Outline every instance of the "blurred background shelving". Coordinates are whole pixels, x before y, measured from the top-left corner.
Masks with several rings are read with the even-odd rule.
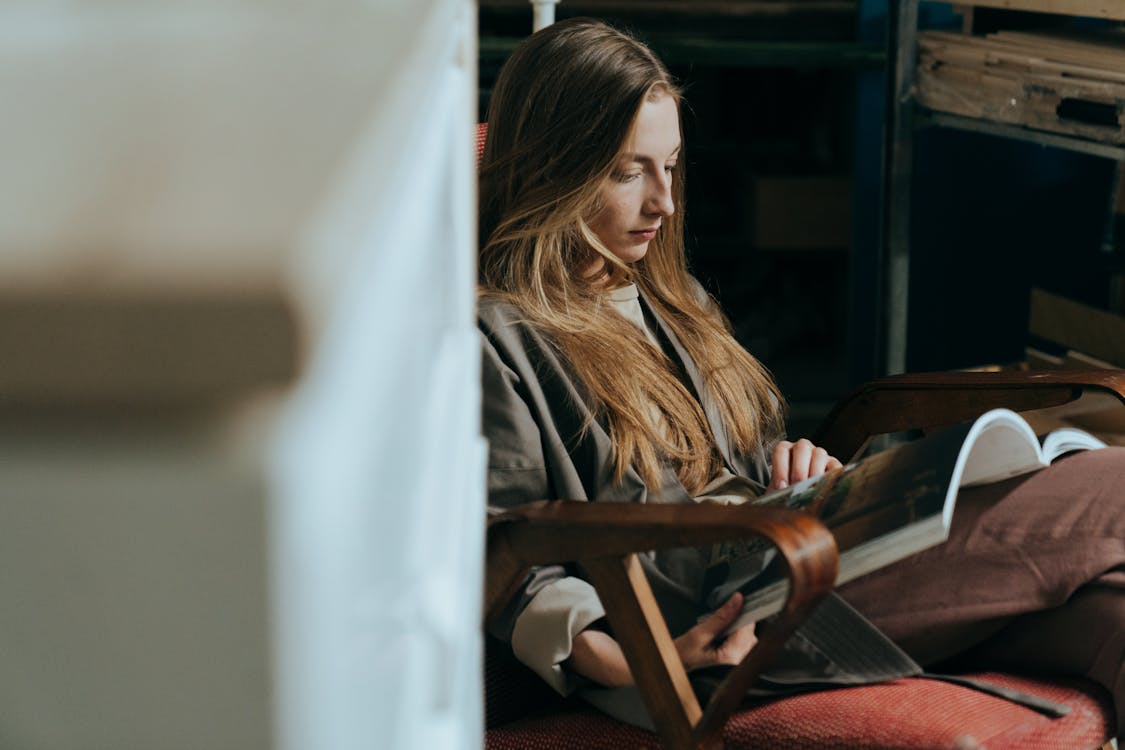
[[[959,4],[906,0],[891,5],[889,46],[896,50],[889,99],[886,151],[888,288],[886,366],[889,371],[941,369],[1020,360],[1028,343],[1039,347],[1028,309],[1037,289],[1101,310],[1122,313],[1122,273],[1125,268],[1125,186],[1122,181],[1125,146],[1125,4],[1111,0],[974,0]]]

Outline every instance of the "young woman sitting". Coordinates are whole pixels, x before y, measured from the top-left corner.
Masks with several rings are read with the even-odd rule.
[[[784,403],[767,369],[736,342],[715,302],[687,271],[684,248],[684,165],[680,91],[661,62],[640,42],[597,21],[572,18],[533,34],[510,56],[493,91],[480,173],[479,323],[483,348],[484,430],[490,446],[488,489],[493,510],[541,499],[644,503],[742,502],[837,467],[840,462],[806,440],[787,441],[782,433]],[[1030,475],[961,493],[949,542],[845,585],[817,609],[752,691],[763,695],[890,679],[965,653],[1023,669],[1089,676],[1113,693],[1120,727],[1125,701],[1125,448],[1081,452]],[[492,631],[522,661],[563,694],[576,691],[621,719],[647,725],[627,665],[594,590],[575,565],[536,568]],[[642,556],[643,564],[687,670],[738,663],[757,643],[753,624],[723,636],[741,608],[738,595],[712,614],[702,607],[700,550],[686,549]]]

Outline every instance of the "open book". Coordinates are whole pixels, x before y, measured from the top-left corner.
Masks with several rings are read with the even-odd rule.
[[[821,519],[833,533],[840,551],[838,585],[946,540],[959,488],[994,482],[1040,469],[1067,452],[1106,447],[1104,442],[1076,428],[1057,429],[1040,440],[1021,416],[1004,408],[986,413],[974,421],[953,426],[919,440],[898,446],[824,475],[765,495],[752,502],[806,510]],[[753,539],[713,551],[715,560],[704,572],[705,605],[714,610],[738,589],[744,593],[744,610],[733,626],[755,621],[781,610],[789,587],[771,544],[762,539]]]

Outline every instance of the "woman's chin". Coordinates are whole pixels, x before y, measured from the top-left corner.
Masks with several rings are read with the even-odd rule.
[[[612,249],[616,257],[623,262],[629,264],[634,263],[642,259],[647,253],[649,242],[617,248]]]

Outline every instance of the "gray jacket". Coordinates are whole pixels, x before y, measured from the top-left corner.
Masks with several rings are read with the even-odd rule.
[[[672,467],[664,468],[662,492],[653,494],[631,468],[619,484],[614,483],[610,439],[602,423],[595,421],[584,431],[591,413],[582,389],[550,340],[525,321],[513,305],[484,298],[478,310],[482,344],[483,428],[489,443],[488,500],[491,513],[540,498],[616,502],[693,503]],[[833,595],[790,641],[787,652],[761,681],[761,690],[772,695],[822,684],[857,684],[920,672],[917,666],[861,616]],[[582,571],[573,565],[536,568],[491,633],[511,645],[516,656],[564,694],[582,685],[559,666],[569,655],[571,638],[604,615],[591,586],[584,581]],[[642,562],[673,637],[692,627],[703,613],[700,550],[686,549],[642,556]],[[681,364],[688,384],[701,402],[726,468],[761,491],[768,482],[768,444],[748,456],[735,454],[698,369],[671,330],[641,295],[642,308],[666,351]]]

